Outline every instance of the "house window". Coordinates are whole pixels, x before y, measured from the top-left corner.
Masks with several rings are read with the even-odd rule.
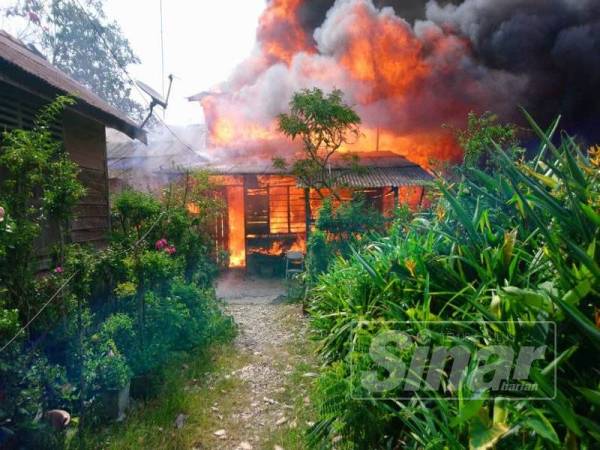
[[[269,192],[270,234],[284,234],[301,233],[305,232],[306,227],[305,222],[305,208],[304,191],[294,186],[270,186]]]
[[[41,108],[51,102],[44,102],[26,92],[5,83],[0,83],[0,131],[5,131],[17,128],[31,129],[34,125],[35,116]],[[57,140],[63,141],[63,132],[61,120],[51,126],[51,130]]]

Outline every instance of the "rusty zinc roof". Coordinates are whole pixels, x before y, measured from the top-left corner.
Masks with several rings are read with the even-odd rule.
[[[331,179],[340,186],[359,188],[371,188],[424,185],[432,181],[433,177],[420,166],[395,153],[387,151],[380,151],[376,152],[362,152],[339,154],[334,155],[330,161],[330,167]],[[207,169],[219,174],[233,175],[278,174],[286,174],[281,170],[274,167],[272,162],[264,157],[254,158],[250,155],[243,158],[233,158],[208,165]],[[305,187],[300,181],[299,187]]]
[[[0,80],[7,82],[16,82],[27,85],[27,78],[23,73],[44,84],[60,94],[69,94],[80,100],[74,109],[88,110],[95,119],[132,137],[145,141],[145,132],[134,122],[123,113],[110,105],[90,90],[51,64],[41,56],[33,52],[20,41],[0,29]]]
[[[331,171],[331,177],[335,182],[336,185],[357,188],[376,188],[387,187],[410,186],[418,186],[426,184],[432,181],[433,177],[419,166],[390,167],[365,167],[357,171],[335,169]]]

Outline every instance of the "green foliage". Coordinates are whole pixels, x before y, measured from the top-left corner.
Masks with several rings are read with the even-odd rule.
[[[364,198],[358,196],[347,202],[342,202],[339,206],[335,207],[330,199],[325,200],[319,212],[316,224],[317,228],[325,232],[334,239],[344,241],[349,243],[353,237],[361,236],[369,232],[384,232],[384,219],[381,213],[369,205]]]
[[[326,235],[323,231],[317,229],[310,234],[307,245],[307,270],[311,279],[315,279],[326,271],[331,257]]]
[[[300,179],[305,185],[318,190],[325,189],[331,190],[334,184],[328,173],[328,164],[330,159],[342,145],[359,136],[359,130],[360,118],[351,107],[345,104],[343,100],[343,93],[339,90],[335,90],[327,95],[317,88],[303,90],[294,94],[290,102],[290,113],[279,115],[279,128],[282,133],[294,140],[298,138],[303,142],[304,157],[294,161],[289,169],[291,173]],[[277,158],[273,161],[275,166],[281,169],[287,169],[287,161]]]
[[[131,190],[126,190],[117,197],[114,202],[114,211],[116,220],[121,225],[122,237],[125,241],[139,239],[158,217],[161,211],[161,204],[152,195]]]
[[[120,353],[115,343],[111,339],[105,340],[101,337],[93,336],[91,340],[93,344],[86,354],[84,369],[85,373],[86,383],[88,390],[88,395],[109,390],[118,390],[126,386],[130,379],[131,375],[131,371],[125,359]]]
[[[464,130],[457,130],[456,134],[458,142],[463,149],[464,153],[464,165],[468,167],[476,167],[485,170],[493,170],[495,161],[493,154],[496,150],[495,144],[499,145],[502,149],[514,155],[518,141],[516,125],[508,124],[502,124],[498,123],[498,117],[490,112],[485,113],[480,116],[473,112],[468,114],[467,128]]]
[[[132,378],[159,377],[166,365],[183,353],[200,350],[217,341],[230,339],[236,333],[231,318],[225,315],[215,296],[213,283],[217,270],[211,252],[207,218],[189,213],[186,207],[190,201],[205,208],[216,206],[202,173],[194,177],[194,183],[184,197],[174,188],[169,199],[131,191],[124,192],[113,201],[114,226],[108,248],[100,249],[68,243],[67,224],[72,218],[73,208],[85,192],[77,180],[77,166],[69,160],[61,145],[52,138],[50,126],[70,100],[61,98],[41,112],[33,130],[15,130],[4,134],[0,165],[3,175],[0,191],[0,204],[6,209],[0,221],[0,347],[7,343],[27,320],[35,315],[35,320],[0,356],[0,426],[16,435],[16,443],[24,448],[61,448],[63,441],[47,438],[42,412],[62,407],[74,416],[83,412],[82,422],[91,426],[100,420],[104,394],[124,387]],[[52,221],[60,225],[60,242],[49,254],[53,270],[44,274],[37,273],[36,240]]]
[[[327,271],[330,264],[339,256],[346,256],[350,254],[353,248],[364,246],[372,239],[385,231],[385,220],[381,213],[368,205],[362,197],[358,196],[349,201],[343,202],[335,207],[332,199],[325,199],[319,211],[315,230],[310,234],[307,246],[307,256],[306,261],[309,285],[313,283],[319,275]]]
[[[494,448],[593,448],[600,437],[597,374],[600,333],[596,316],[600,287],[599,254],[596,247],[600,234],[600,223],[597,212],[600,199],[600,165],[595,148],[586,155],[569,136],[563,135],[560,147],[531,120],[531,126],[541,139],[539,154],[528,162],[513,159],[511,153],[493,142],[497,170],[490,172],[470,165],[463,169],[459,183],[439,182],[440,199],[434,210],[400,218],[387,236],[376,239],[348,256],[337,258],[310,293],[312,324],[320,345],[320,354],[328,367],[319,382],[318,394],[321,419],[310,432],[316,447],[327,449],[335,436],[343,437],[335,448]],[[455,338],[464,346],[485,343],[488,328],[494,321],[504,321],[499,330],[506,344],[517,350],[523,342],[552,345],[556,338],[559,356],[548,355],[541,369],[531,373],[540,390],[536,395],[553,397],[546,401],[481,399],[456,401],[417,390],[410,401],[353,401],[361,392],[359,373],[372,367],[352,352],[352,344],[362,345],[393,323],[402,322],[401,330],[411,335],[439,339],[430,323],[450,320],[465,323],[469,334]],[[551,328],[537,327],[523,328],[517,333],[513,324],[531,321],[555,321],[558,327],[556,336]],[[554,367],[558,373],[557,396],[552,395]],[[454,392],[460,398],[471,396],[461,385]],[[410,360],[411,350],[403,355]]]
[[[78,166],[69,160],[60,141],[55,140],[49,126],[58,119],[65,107],[75,102],[69,97],[58,97],[54,102],[40,111],[36,118],[34,128],[27,130],[16,129],[2,133],[0,165],[3,175],[0,184],[0,203],[5,210],[8,217],[2,225],[3,230],[0,235],[0,284],[6,288],[5,295],[9,306],[21,306],[34,291],[31,283],[35,260],[33,256],[35,242],[42,232],[41,223],[50,221],[58,224],[61,234],[66,227],[66,222],[75,204],[86,192],[77,178]]]
[[[142,106],[131,98],[132,84],[122,69],[140,62],[117,23],[109,21],[104,11],[104,0],[75,1],[53,0],[15,0],[5,14],[10,17],[22,17],[26,24],[21,37],[37,46],[52,64],[89,88],[113,106],[137,119],[141,119],[144,112]]]

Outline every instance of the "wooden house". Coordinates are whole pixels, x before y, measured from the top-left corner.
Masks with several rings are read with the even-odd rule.
[[[36,51],[4,32],[0,30],[0,130],[31,127],[37,111],[60,95],[72,95],[77,103],[67,109],[53,131],[62,142],[73,161],[77,163],[81,171],[80,179],[87,189],[87,196],[77,205],[75,218],[71,224],[70,236],[73,242],[103,245],[110,225],[106,146],[106,128],[113,128],[133,139],[145,140],[145,132],[124,114],[111,106],[88,89],[52,65]],[[47,230],[40,245],[42,249],[47,248],[56,237],[52,230]]]
[[[228,206],[228,213],[216,233],[218,247],[230,253],[230,266],[235,267],[251,266],[273,256],[277,257],[291,249],[303,251],[309,230],[316,219],[316,215],[322,203],[321,197],[314,189],[310,189],[294,177],[274,167],[270,161],[260,162],[250,160],[246,163],[238,161],[231,164],[212,165],[211,169],[215,174],[215,182],[222,187],[222,192]],[[336,155],[330,162],[329,176],[339,188],[342,201],[351,199],[358,192],[363,194],[370,206],[389,216],[398,205],[405,204],[415,208],[423,204],[427,185],[432,181],[432,176],[421,167],[394,153],[380,151],[354,154],[355,158],[347,158],[348,155]]]
[[[289,250],[304,250],[307,236],[321,205],[321,198],[315,190],[307,188],[296,178],[274,166],[270,157],[264,155],[222,156],[211,148],[206,148],[204,134],[195,126],[190,128],[176,130],[180,135],[178,139],[149,135],[149,145],[145,148],[130,140],[109,140],[109,167],[111,171],[111,185],[117,189],[124,184],[138,183],[138,189],[155,191],[189,171],[200,169],[211,171],[217,193],[227,206],[227,211],[214,225],[215,250],[229,253],[230,267],[255,267],[264,261],[279,257]],[[389,216],[400,203],[415,208],[424,203],[426,187],[432,180],[432,176],[424,169],[394,152],[357,152],[354,159],[337,155],[331,161],[330,178],[337,182],[343,202],[359,191],[366,197],[370,205]],[[194,145],[194,149],[182,147],[182,142]]]

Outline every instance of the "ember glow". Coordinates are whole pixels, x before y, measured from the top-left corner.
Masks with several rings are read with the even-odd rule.
[[[521,84],[518,78],[491,71],[480,73],[478,78],[465,76],[461,68],[470,62],[470,48],[467,40],[448,33],[433,23],[423,23],[413,27],[390,8],[379,9],[369,0],[342,0],[335,2],[321,25],[311,34],[300,25],[299,18],[303,0],[271,0],[259,22],[257,35],[258,45],[254,52],[218,90],[218,94],[208,95],[202,100],[212,145],[224,149],[246,150],[255,156],[258,148],[270,156],[283,150],[296,151],[277,131],[276,116],[287,110],[289,100],[295,91],[316,86],[328,91],[339,87],[346,95],[346,101],[355,107],[363,122],[360,138],[343,149],[349,151],[391,150],[425,166],[436,160],[446,161],[459,159],[460,152],[448,128],[442,128],[441,124],[458,125],[471,109],[483,109],[481,103],[493,99],[503,106],[501,91],[509,84],[516,90]]]
[[[287,111],[291,95],[300,89],[318,87],[327,92],[339,87],[361,118],[363,135],[347,150],[358,151],[386,150],[395,152],[425,166],[431,162],[460,160],[461,152],[453,138],[452,127],[464,127],[467,112],[493,111],[505,120],[518,121],[522,118],[517,106],[523,106],[544,124],[560,112],[563,116],[563,126],[577,134],[598,135],[600,104],[589,99],[596,99],[600,69],[592,56],[600,46],[600,9],[593,0],[559,0],[548,2],[525,0],[433,0],[423,3],[421,19],[410,23],[402,17],[404,12],[414,15],[415,3],[396,0],[377,0],[377,7],[372,0],[270,0],[259,22],[256,49],[234,72],[229,79],[202,100],[212,145],[222,150],[235,150],[234,154],[270,159],[273,154],[298,150],[277,132],[276,116]]]

